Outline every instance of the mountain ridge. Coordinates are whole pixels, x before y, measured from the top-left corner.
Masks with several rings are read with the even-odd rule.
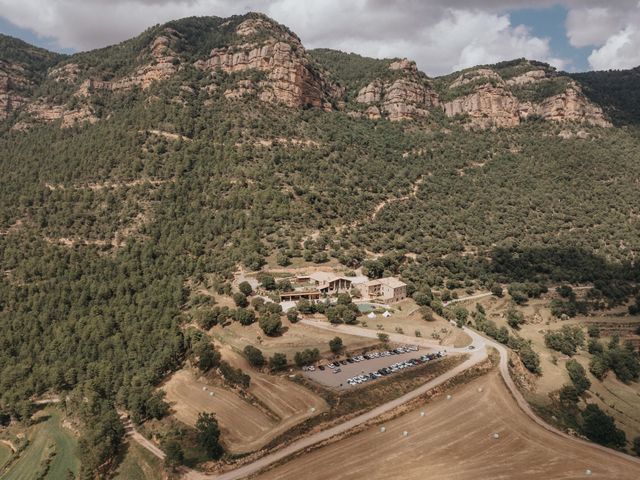
[[[11,119],[14,130],[23,130],[35,121],[60,121],[63,127],[86,122],[95,123],[100,117],[88,99],[96,89],[122,93],[137,88],[148,90],[153,83],[169,81],[181,72],[184,88],[193,88],[189,83],[198,70],[208,78],[198,86],[210,94],[214,103],[220,95],[229,101],[252,95],[267,103],[281,103],[294,108],[315,108],[347,112],[351,117],[377,120],[384,118],[394,121],[423,119],[444,116],[466,124],[470,128],[512,127],[532,118],[562,122],[568,121],[604,127],[611,124],[601,105],[584,93],[578,77],[559,72],[543,62],[521,59],[473,67],[439,77],[429,77],[409,59],[374,59],[327,49],[306,50],[297,34],[259,12],[229,17],[190,17],[151,27],[139,35],[116,45],[66,56],[48,52],[52,58],[36,69],[32,62],[4,61],[0,79],[0,120]],[[24,89],[25,81],[16,70],[34,71],[29,89]],[[8,39],[0,39],[0,55],[6,56]],[[24,50],[46,51],[22,42]]]

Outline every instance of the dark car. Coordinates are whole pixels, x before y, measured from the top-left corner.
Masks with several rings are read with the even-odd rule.
[[[323,371],[325,370],[325,366],[321,365],[318,366],[319,370]]]
[[[355,363],[355,361],[350,357],[345,360],[349,363]]]

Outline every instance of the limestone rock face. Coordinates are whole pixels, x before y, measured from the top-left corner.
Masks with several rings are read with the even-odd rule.
[[[17,64],[12,64],[0,60],[0,121],[4,120],[13,112],[25,104],[27,100],[21,92],[30,86],[30,82],[27,78],[23,67]]]
[[[520,121],[519,112],[519,102],[511,93],[500,86],[497,87],[487,84],[476,89],[474,93],[453,100],[443,104],[443,108],[446,115],[450,117],[461,114],[468,114],[470,118],[470,124],[475,127],[488,128],[493,126],[500,127],[510,127],[518,125]]]
[[[299,39],[262,18],[252,18],[242,22],[235,31],[239,36],[250,37],[259,32],[267,35],[258,42],[248,42],[227,47],[213,49],[206,60],[196,62],[196,67],[213,72],[220,71],[228,74],[251,71],[262,72],[264,78],[254,83],[259,99],[266,102],[281,103],[291,107],[310,106],[331,109],[331,98],[339,96],[340,91],[311,67],[309,59]],[[238,86],[238,91],[245,87]]]
[[[73,83],[75,82],[80,72],[80,68],[78,64],[74,62],[71,62],[51,69],[48,73],[47,76],[53,79],[58,82]]]
[[[391,121],[396,121],[428,116],[428,108],[438,104],[438,97],[434,90],[429,89],[413,81],[405,79],[398,79],[386,88],[384,99],[382,105],[382,109],[388,116]]]
[[[408,72],[417,72],[417,67],[415,62],[411,61],[406,58],[393,62],[389,66],[389,70],[402,70]]]
[[[247,95],[255,94],[257,90],[255,84],[250,80],[239,80],[233,88],[228,89],[224,91],[223,95],[228,99],[236,99],[241,98]]]
[[[170,28],[165,28],[161,34],[155,38],[145,53],[149,55],[150,61],[142,65],[132,74],[123,78],[110,81],[105,81],[93,79],[84,80],[74,95],[78,97],[88,97],[94,89],[107,89],[115,92],[132,90],[135,86],[146,90],[154,83],[168,79],[178,71],[180,60],[173,48],[181,37],[180,33]],[[52,70],[49,75],[59,81],[73,81],[78,75],[78,64],[68,64],[63,67]]]
[[[415,63],[406,59],[390,63],[389,70],[402,70],[403,76],[393,81],[382,82],[381,80],[375,80],[364,87],[358,92],[355,101],[358,103],[371,105],[364,115],[368,118],[375,119],[384,116],[392,121],[399,121],[429,116],[429,108],[439,104],[437,93],[419,77]],[[371,107],[376,107],[374,112]]]
[[[455,89],[479,79],[485,79],[500,84],[504,83],[501,77],[494,71],[490,69],[482,68],[481,69],[473,70],[462,73],[449,87],[449,89]]]
[[[71,110],[67,109],[65,106],[50,104],[43,100],[39,100],[26,106],[26,112],[33,118],[47,123],[62,120],[61,124],[61,128],[68,128],[77,124],[88,122],[93,124],[99,120],[93,113],[91,109],[87,106],[81,106]],[[22,130],[28,128],[28,123],[22,122],[16,125],[16,128]]]
[[[576,82],[569,82],[564,92],[547,98],[540,102],[521,101],[510,91],[509,87],[549,81],[547,73],[543,70],[533,70],[513,78],[505,82],[494,72],[487,69],[480,69],[478,75],[468,75],[473,72],[467,72],[456,79],[452,85],[461,86],[478,78],[493,79],[485,84],[477,85],[471,93],[443,103],[442,107],[447,117],[464,114],[469,116],[469,126],[478,128],[507,127],[517,126],[522,121],[530,117],[539,117],[544,120],[560,122],[574,122],[603,127],[611,126],[600,107],[590,102],[583,94]]]
[[[600,127],[610,127],[611,123],[606,118],[601,108],[588,101],[576,84],[571,84],[563,93],[545,99],[537,108],[537,115],[546,120],[556,121],[560,122],[565,121],[572,121]]]
[[[356,100],[359,103],[364,103],[366,104],[380,102],[382,96],[383,86],[380,81],[377,80],[372,82],[368,85],[362,88],[358,93]]]
[[[508,85],[524,85],[538,82],[546,78],[548,76],[544,70],[540,69],[541,70],[532,70],[520,75],[507,80],[506,83]]]

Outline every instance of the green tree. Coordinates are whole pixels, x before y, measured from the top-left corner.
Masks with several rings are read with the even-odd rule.
[[[195,349],[195,353],[198,358],[198,367],[203,373],[219,366],[221,356],[219,352],[214,348],[209,339],[205,337],[197,345]]]
[[[167,442],[164,449],[166,455],[164,462],[165,467],[166,467],[172,471],[174,471],[180,466],[184,464],[184,454],[183,450],[181,446],[177,441],[172,439]]]
[[[247,345],[243,350],[245,356],[251,365],[255,367],[260,368],[265,365],[266,361],[261,350],[251,345]]]
[[[203,412],[199,414],[195,427],[197,432],[197,439],[199,444],[206,452],[209,458],[214,459],[219,459],[224,452],[222,445],[220,443],[220,432],[218,424],[213,414]]]
[[[260,316],[259,322],[259,326],[267,336],[275,336],[279,334],[281,330],[282,324],[281,320],[279,315],[271,313]]]
[[[241,292],[236,292],[233,296],[233,298],[235,305],[241,308],[245,308],[249,306],[249,303],[245,294]]]
[[[595,442],[603,445],[615,448],[623,448],[626,443],[626,436],[624,432],[616,427],[613,418],[601,410],[600,407],[594,404],[588,404],[582,414],[583,421],[582,432],[586,437]]]
[[[331,351],[335,354],[339,353],[343,348],[343,343],[341,338],[336,336],[337,337],[335,337],[329,341],[329,346]]]
[[[241,325],[246,326],[250,325],[254,323],[256,319],[255,313],[252,311],[245,308],[238,308],[235,313],[235,318]]]
[[[253,289],[249,282],[245,281],[242,281],[238,286],[239,291],[246,296],[250,296],[253,292]]]
[[[283,353],[274,353],[274,355],[269,358],[269,366],[272,371],[278,371],[283,369],[286,367],[287,363],[286,355]]]
[[[591,384],[590,380],[586,377],[586,372],[583,366],[575,360],[571,359],[572,360],[567,361],[566,366],[570,378],[579,395],[583,394],[586,391],[590,388]]]

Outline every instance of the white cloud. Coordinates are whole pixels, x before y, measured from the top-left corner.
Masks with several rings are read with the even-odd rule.
[[[573,9],[569,11],[566,22],[567,34],[570,44],[576,47],[582,47],[596,45],[601,45],[606,42],[610,35],[614,32],[619,31],[623,24],[624,20],[623,11],[619,11],[604,7],[598,7],[594,8],[583,8]]]
[[[597,70],[632,68],[640,65],[640,33],[638,25],[640,25],[640,2],[636,0],[618,0],[603,6],[594,6],[575,4],[569,11],[566,22],[567,36],[572,46],[579,47],[594,47],[587,60],[591,68]]]
[[[431,0],[112,0],[0,0],[0,15],[17,25],[31,30],[42,36],[55,38],[61,48],[89,49],[116,43],[137,34],[149,26],[185,16],[200,15],[226,16],[251,10],[264,12],[296,32],[308,48],[327,47],[373,56],[405,56],[416,60],[420,68],[433,76],[478,63],[489,63],[523,56],[549,62],[561,68],[567,63],[552,53],[548,39],[538,37],[525,27],[512,24],[507,11],[514,8],[537,8],[552,5],[554,0]],[[614,24],[583,19],[598,13],[599,0],[559,0],[572,10],[567,25],[571,40],[577,44],[601,41],[603,46],[611,35],[619,32]],[[629,0],[618,0],[616,4],[629,6]]]
[[[633,68],[640,65],[640,30],[634,25],[629,25],[623,30],[609,37],[604,45],[598,49],[595,49],[588,58],[589,63],[593,69],[597,70],[616,69],[624,69]]]

